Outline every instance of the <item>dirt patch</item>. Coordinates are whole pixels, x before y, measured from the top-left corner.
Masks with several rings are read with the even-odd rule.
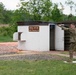
[[[4,54],[8,54],[17,53],[18,49],[17,51],[17,47],[18,43],[16,42],[3,42],[5,43],[0,43],[0,55]]]

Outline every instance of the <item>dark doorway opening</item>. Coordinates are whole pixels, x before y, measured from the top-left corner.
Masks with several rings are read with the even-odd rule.
[[[70,33],[68,31],[64,31],[64,49],[65,51],[69,50],[70,42]],[[67,25],[66,23],[65,27],[69,27],[68,23]]]
[[[55,50],[55,25],[50,25],[50,51]]]

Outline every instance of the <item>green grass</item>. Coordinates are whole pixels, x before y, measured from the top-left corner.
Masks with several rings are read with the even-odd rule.
[[[65,51],[61,52],[61,54],[69,54],[69,52],[68,51]]]
[[[67,63],[69,64],[66,64],[62,62],[64,61],[50,60],[46,61],[48,60],[44,61],[45,60],[37,61],[17,61],[13,60],[15,61],[0,61],[0,75],[76,75],[76,64]]]
[[[9,36],[0,36],[0,42],[12,42],[13,40],[13,38]]]

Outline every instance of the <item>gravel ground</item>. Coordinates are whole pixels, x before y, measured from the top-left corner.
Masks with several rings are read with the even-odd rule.
[[[8,56],[4,56],[0,57],[0,60],[37,60],[35,61],[40,60],[67,60],[68,58],[63,57],[55,55],[53,55],[47,54],[49,55],[45,54],[33,54],[31,55],[20,55]]]
[[[65,60],[65,58],[60,56],[55,55],[57,52],[56,51],[52,52],[42,52],[30,51],[26,51],[21,54],[21,53],[18,54],[19,49],[18,51],[17,46],[17,42],[7,42],[5,43],[0,43],[0,60],[48,60],[52,59],[59,60]],[[52,55],[53,52],[54,55]],[[67,58],[66,57],[66,59],[67,59]]]

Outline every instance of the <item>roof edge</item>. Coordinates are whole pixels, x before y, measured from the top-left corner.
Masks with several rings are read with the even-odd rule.
[[[76,24],[76,21],[72,21],[68,20],[68,21],[57,22],[56,24],[69,24],[73,23]]]
[[[36,21],[25,21],[23,22],[17,22],[18,26],[31,25],[48,25],[50,23],[51,24],[55,24],[52,22],[48,22]]]

